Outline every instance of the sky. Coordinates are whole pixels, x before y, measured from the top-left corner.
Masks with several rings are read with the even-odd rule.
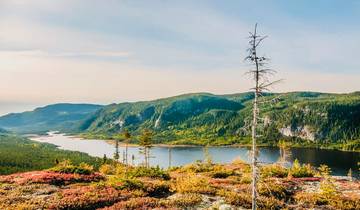
[[[194,92],[210,92],[216,94],[224,94],[248,91],[252,85],[252,80],[244,74],[250,67],[244,60],[248,43],[247,36],[257,22],[260,34],[269,35],[259,50],[262,54],[271,58],[270,66],[278,72],[273,79],[282,78],[283,82],[273,87],[273,92],[307,91],[334,92],[338,93],[360,91],[360,59],[356,57],[359,53],[360,45],[360,1],[352,0],[345,1],[337,0],[307,0],[299,1],[277,0],[248,1],[238,0],[217,1],[211,0],[77,0],[0,0],[0,114],[29,110],[35,107],[60,102],[109,104],[130,101],[148,100]]]

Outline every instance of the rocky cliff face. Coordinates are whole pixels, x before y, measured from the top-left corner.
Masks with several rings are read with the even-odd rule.
[[[289,137],[298,137],[302,139],[307,140],[315,141],[316,137],[316,133],[312,131],[313,129],[309,128],[311,127],[306,125],[304,126],[299,126],[294,129],[290,126],[284,127],[279,129],[279,132],[283,135]]]

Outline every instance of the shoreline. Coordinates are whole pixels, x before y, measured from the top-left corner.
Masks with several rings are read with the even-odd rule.
[[[156,143],[158,144],[153,144],[152,147],[176,148],[193,147],[222,147],[237,148],[235,147],[242,148],[250,148],[252,144],[243,144],[221,145],[205,145],[183,144],[176,144]],[[34,134],[30,134],[24,135],[25,137],[34,138],[38,138],[42,136],[47,136],[55,134],[59,134],[62,135],[67,136],[70,138],[85,140],[99,140],[107,142],[109,144],[114,145],[116,140],[112,139],[93,139],[84,137],[77,134],[72,134],[60,133],[56,131],[51,131],[44,135]],[[305,145],[293,144],[295,145],[290,145],[289,148],[307,148],[325,150],[329,150],[345,152],[351,152],[360,153],[360,150],[344,150],[330,146],[323,146],[309,145]],[[256,146],[259,147],[271,147],[278,148],[278,145],[260,144]],[[140,145],[132,143],[128,143],[128,147],[140,147]],[[121,141],[119,141],[119,147],[125,147],[125,143]]]

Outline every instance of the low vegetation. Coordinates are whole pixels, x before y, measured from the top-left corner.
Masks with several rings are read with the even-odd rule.
[[[158,167],[128,166],[113,162],[103,164],[98,170],[90,165],[83,163],[76,164],[68,161],[59,162],[56,166],[42,171],[36,171],[0,176],[0,209],[102,209],[106,210],[119,209],[215,209],[229,207],[233,209],[251,207],[250,166],[239,159],[229,164],[215,164],[210,161],[198,162],[188,165],[164,170]],[[285,168],[277,164],[260,166],[261,175],[258,185],[258,209],[360,209],[360,182],[355,180],[340,179],[330,176],[330,168],[324,165],[316,169],[308,165],[301,165],[296,161],[291,168]]]

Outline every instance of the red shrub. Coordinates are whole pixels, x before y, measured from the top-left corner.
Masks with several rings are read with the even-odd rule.
[[[110,187],[90,186],[79,186],[75,188],[64,189],[56,196],[49,200],[49,204],[48,208],[51,209],[93,209],[111,205],[116,202],[127,199],[131,197],[130,193],[126,191],[119,191],[114,188]]]
[[[318,182],[322,180],[322,178],[320,177],[305,177],[301,178],[291,178],[291,181],[298,182]]]
[[[99,181],[105,178],[101,175],[97,173],[92,174],[88,175],[70,174],[66,174],[62,173],[47,171],[31,171],[33,172],[20,173],[4,176],[0,176],[0,182],[11,183],[21,184],[30,183],[42,183],[58,185],[79,182],[88,182]]]
[[[103,209],[100,210],[112,210],[125,209],[129,210],[136,209],[141,209],[145,210],[149,209],[153,209],[157,207],[158,207],[158,199],[149,197],[143,197],[141,198],[133,198],[126,201],[123,201],[116,203],[112,206],[103,208]]]

